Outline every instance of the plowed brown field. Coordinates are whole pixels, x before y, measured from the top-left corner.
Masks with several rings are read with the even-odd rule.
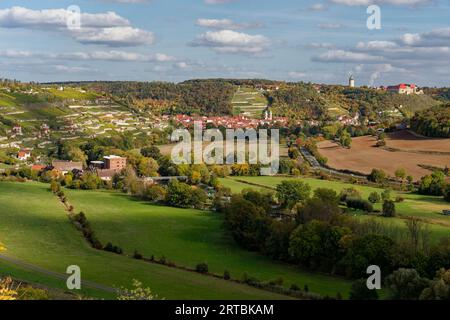
[[[328,158],[328,166],[341,170],[345,169],[366,174],[369,174],[373,168],[382,169],[393,177],[397,168],[402,168],[406,169],[408,175],[412,175],[417,180],[423,176],[431,173],[431,171],[418,166],[423,165],[443,168],[450,165],[450,139],[430,139],[416,136],[406,131],[392,133],[386,141],[387,143],[387,148],[375,148],[376,138],[369,136],[354,138],[351,149],[346,149],[332,141],[326,141],[319,143],[319,152],[324,156]]]

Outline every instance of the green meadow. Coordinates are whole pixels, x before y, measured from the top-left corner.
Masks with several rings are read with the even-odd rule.
[[[130,287],[133,279],[139,280],[162,297],[169,299],[284,299],[288,297],[233,282],[182,270],[135,260],[126,255],[122,256],[92,249],[81,235],[69,221],[62,206],[49,190],[49,185],[38,183],[20,183],[0,182],[0,240],[8,250],[3,254],[50,271],[64,274],[68,265],[77,265],[81,267],[82,279],[115,288]],[[114,206],[122,205],[122,214],[130,219],[130,223],[123,223],[123,219],[114,222],[114,216],[102,218],[111,221],[113,225],[123,224],[130,238],[138,239],[140,230],[133,230],[139,223],[139,217],[132,217],[138,203],[117,194],[118,202],[108,202],[115,197],[97,198],[101,193],[86,193],[86,198],[92,197],[92,202],[96,202],[98,208],[108,208],[99,213],[99,217]],[[0,273],[9,275],[25,281],[35,282],[56,288],[64,288],[65,281],[34,272],[20,266],[12,265],[0,260]],[[100,298],[114,298],[114,294],[86,288],[80,293]],[[177,250],[191,252],[190,244],[193,240],[188,237],[193,233],[187,231],[182,247]],[[160,228],[162,227],[169,231],[160,230],[159,234],[170,234],[171,225],[154,225]],[[150,214],[152,210],[151,206],[140,204]],[[94,228],[98,226],[93,212],[92,217]],[[117,238],[111,237],[111,239],[101,239],[116,242]],[[342,290],[346,289],[346,282],[337,280],[344,285]],[[170,236],[166,236],[165,241],[170,242]],[[145,242],[145,238],[136,241]],[[153,232],[150,227],[146,232]],[[100,238],[103,234],[98,229]],[[87,213],[89,220],[91,215]],[[201,260],[207,260],[206,256]]]
[[[249,252],[238,247],[227,234],[223,227],[223,218],[220,214],[189,209],[183,209],[159,206],[136,200],[124,194],[105,191],[94,191],[90,192],[74,190],[67,190],[67,194],[70,202],[79,211],[85,212],[99,239],[105,243],[109,241],[121,247],[127,255],[132,255],[135,250],[147,257],[153,256],[157,259],[163,256],[169,261],[173,262],[180,266],[194,268],[198,263],[207,262],[209,267],[209,271],[222,276],[225,270],[229,271],[233,279],[241,279],[244,273],[263,281],[268,281],[283,277],[284,285],[288,287],[293,284],[300,286],[308,285],[310,291],[326,295],[334,296],[339,292],[346,296],[350,287],[350,282],[344,279],[321,274],[304,271],[294,266],[274,261],[260,254]]]

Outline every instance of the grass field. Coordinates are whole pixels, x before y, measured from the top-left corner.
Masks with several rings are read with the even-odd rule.
[[[302,271],[296,267],[276,262],[259,254],[249,252],[238,247],[233,240],[226,236],[222,226],[223,221],[221,215],[196,210],[172,208],[152,205],[147,203],[135,200],[123,194],[100,191],[89,192],[69,190],[67,193],[70,200],[77,210],[84,211],[101,241],[110,241],[123,248],[126,254],[132,254],[135,250],[147,257],[154,255],[158,259],[163,255],[170,261],[183,266],[194,267],[201,262],[207,262],[211,272],[221,275],[228,269],[234,279],[240,279],[244,273],[261,280],[267,281],[282,277],[287,287],[294,283],[300,286],[308,284],[310,291],[335,296],[338,291],[346,297],[349,289],[349,282],[340,278]]]
[[[64,273],[68,265],[80,265],[83,279],[112,287],[131,286],[132,279],[138,279],[159,295],[168,299],[279,299],[287,297],[239,284],[194,273],[139,261],[130,258],[92,249],[69,221],[63,208],[54,196],[48,190],[48,185],[37,183],[18,183],[0,182],[0,240],[7,248],[5,254],[54,272]],[[37,281],[52,287],[63,288],[65,281],[50,279],[46,276],[35,274],[0,262],[0,272],[28,281]],[[129,217],[131,221],[137,221],[133,216],[133,205],[127,208],[132,201],[124,199],[125,207],[122,214]],[[98,207],[113,208],[107,205],[109,198],[97,198],[94,192],[92,201],[97,203]],[[133,224],[122,226],[129,229],[129,238],[140,235],[132,230]],[[190,241],[188,237],[180,250],[189,251]],[[97,297],[113,298],[110,293],[97,294],[91,291]],[[105,216],[105,220],[113,220]]]
[[[405,227],[404,220],[405,217],[419,217],[428,223],[434,240],[437,241],[442,237],[450,235],[450,217],[442,215],[442,211],[449,208],[450,204],[446,203],[442,198],[408,193],[401,193],[391,192],[394,199],[397,195],[401,195],[405,200],[404,202],[396,203],[396,207],[399,218],[388,219],[378,218],[387,223],[392,223],[397,226],[401,227]],[[220,180],[221,184],[230,188],[233,192],[238,193],[247,188],[255,188],[261,190],[274,190],[281,181],[296,178],[282,177],[231,177]],[[322,180],[311,178],[299,178],[303,181],[309,184],[313,190],[319,188],[327,188],[335,190],[338,194],[342,189],[353,187],[360,191],[361,195],[367,199],[371,192],[375,192],[382,193],[383,189],[334,181]],[[381,209],[381,204],[377,204],[374,209]]]

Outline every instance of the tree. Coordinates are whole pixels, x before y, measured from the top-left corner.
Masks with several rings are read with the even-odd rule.
[[[343,147],[350,148],[352,143],[352,139],[350,134],[349,134],[347,130],[344,130],[341,135],[340,140],[340,142]]]
[[[392,260],[395,244],[393,240],[387,236],[376,234],[365,234],[365,235],[353,238],[350,243],[347,244],[347,249],[346,254],[340,263],[345,268],[347,276],[356,277],[362,277],[366,276],[367,267],[371,265],[378,265],[385,274],[391,272],[392,268],[393,258]]]
[[[419,190],[418,190],[420,194],[429,195],[441,196],[443,193],[445,187],[446,181],[445,183],[446,178],[444,173],[441,171],[435,171],[432,175],[428,175],[421,178],[421,180],[419,184]]]
[[[444,188],[443,195],[444,193],[444,199],[448,202],[450,202],[450,183],[446,183],[445,187]]]
[[[395,171],[395,177],[401,181],[403,182],[407,175],[406,170],[404,168],[400,168]]]
[[[418,300],[422,292],[428,285],[428,280],[421,277],[415,269],[404,269],[402,268],[394,272],[386,278],[386,285],[388,286],[391,297],[394,300]]]
[[[317,197],[312,197],[314,198],[309,199],[303,204],[299,204],[294,207],[294,209],[296,212],[296,219],[298,223],[304,224],[309,222],[313,220],[317,220],[326,222],[331,223],[336,222],[339,218],[342,212],[341,208],[340,208],[338,203],[332,200],[324,200]]]
[[[293,260],[301,265],[315,269],[319,267],[324,271],[330,272],[341,258],[343,255],[343,251],[340,245],[341,238],[350,233],[349,229],[331,225],[325,222],[315,220],[306,224],[300,225],[293,231],[290,238],[289,253]]]
[[[372,203],[374,204],[380,202],[381,200],[381,196],[376,192],[372,192],[369,196],[368,200]]]
[[[450,300],[450,271],[443,268],[438,271],[435,279],[429,283],[429,287],[425,288],[420,296],[420,300]]]
[[[377,290],[369,290],[365,279],[360,279],[353,282],[351,287],[350,296],[349,295],[350,300],[378,300],[378,294]]]
[[[162,155],[159,148],[155,146],[151,146],[149,147],[145,147],[141,149],[141,155],[148,158],[152,158],[158,161],[161,157]]]
[[[387,176],[385,172],[383,170],[379,169],[373,169],[369,176],[368,175],[368,180],[377,183],[381,183],[385,182]]]
[[[159,185],[152,185],[148,187],[147,187],[144,195],[145,199],[156,202],[161,202],[165,199],[167,194],[167,190],[163,187]]]
[[[385,217],[395,217],[396,213],[395,203],[393,201],[389,200],[385,200],[383,204],[382,215]]]
[[[159,165],[158,165],[157,161],[152,158],[142,157],[139,162],[138,167],[138,172],[140,176],[150,177],[154,177],[158,176]]]
[[[382,192],[381,197],[381,199],[384,201],[391,200],[391,191],[390,189],[386,189]]]
[[[276,188],[277,192],[277,197],[282,207],[290,209],[296,204],[305,200],[310,196],[311,191],[311,187],[307,184],[302,181],[296,180],[286,180],[281,182]]]
[[[234,195],[229,203],[224,210],[225,214],[225,225],[231,232],[236,242],[249,250],[259,250],[267,237],[267,227],[269,221],[265,215],[264,210],[260,207],[245,199],[244,199],[242,195]]]

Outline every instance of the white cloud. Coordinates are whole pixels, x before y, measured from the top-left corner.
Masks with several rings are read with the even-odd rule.
[[[323,11],[327,9],[325,5],[321,3],[315,3],[317,4],[313,4],[310,6],[308,8],[309,11]]]
[[[383,57],[375,56],[365,53],[354,52],[341,50],[331,50],[318,56],[313,58],[314,61],[321,62],[329,62],[352,63],[359,62],[372,63],[383,61]]]
[[[170,55],[159,53],[155,53],[145,54],[123,51],[112,50],[108,51],[79,52],[61,53],[34,53],[26,51],[10,50],[0,51],[0,57],[9,58],[34,58],[58,60],[77,61],[81,60],[84,61],[106,61],[129,62],[156,62],[160,63],[177,61],[178,59]]]
[[[222,30],[220,31],[209,31],[199,36],[191,45],[209,47],[219,53],[233,53],[256,54],[264,52],[270,44],[270,40],[264,36],[260,35],[251,35],[230,30]]]
[[[263,25],[260,23],[237,23],[231,20],[227,19],[199,19],[196,21],[196,25],[203,27],[218,29],[238,30],[239,29],[248,29],[261,27]]]
[[[67,28],[67,22],[73,17],[73,13],[65,9],[54,9],[34,10],[21,7],[14,7],[0,10],[0,27],[7,28],[24,28],[34,30],[38,29],[57,32],[71,36],[77,41],[81,43],[94,44],[98,44],[110,46],[131,46],[148,45],[153,44],[155,40],[152,32],[147,31],[132,27],[130,21],[120,16],[113,12],[99,13],[80,13],[81,28],[77,29],[71,29]]]
[[[82,43],[93,44],[101,44],[111,46],[129,46],[150,45],[154,43],[155,40],[154,33],[131,27],[112,27],[114,28],[90,29],[82,29],[78,31],[74,31],[74,36],[76,40]]]
[[[412,33],[407,33],[402,36],[399,40],[400,43],[404,45],[418,47],[431,47],[446,46],[450,46],[450,27],[442,28],[433,30],[429,32],[410,34]]]

